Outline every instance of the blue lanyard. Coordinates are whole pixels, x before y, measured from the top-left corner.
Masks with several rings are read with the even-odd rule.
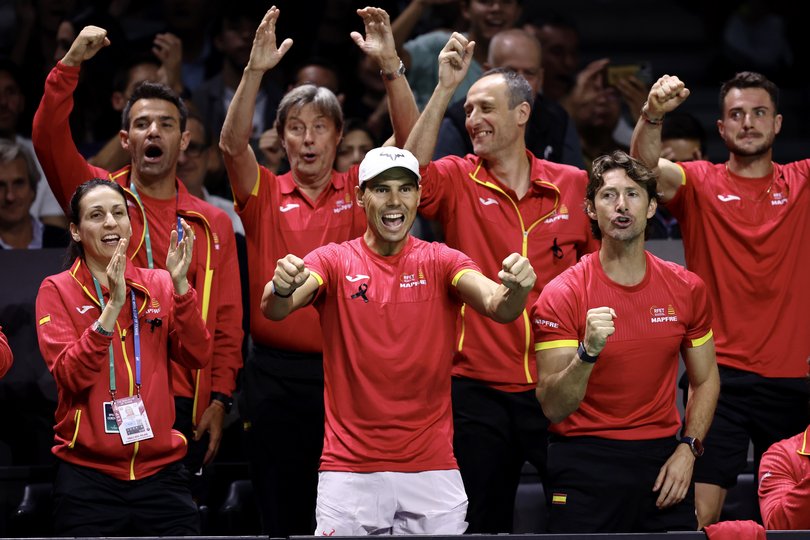
[[[132,316],[133,322],[133,337],[135,357],[136,379],[136,387],[138,395],[140,394],[141,380],[141,354],[140,339],[139,318],[134,291],[131,287],[130,291]],[[114,358],[112,342],[109,347],[109,368],[110,392],[113,401],[115,400],[116,386],[114,366]],[[95,286],[101,309],[103,311],[105,304],[100,284],[94,276],[93,281]]]
[[[134,182],[130,182],[130,189],[143,210],[143,217],[145,245],[147,256],[147,264],[149,269],[154,269],[154,266],[152,250],[150,233],[144,205],[138,193]],[[178,238],[178,243],[183,239],[183,231],[181,223],[181,218],[177,210],[179,203],[179,189],[176,188],[176,227]]]

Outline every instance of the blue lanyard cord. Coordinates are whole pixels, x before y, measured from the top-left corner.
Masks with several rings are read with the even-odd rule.
[[[132,318],[133,320],[133,341],[135,358],[136,384],[137,393],[140,395],[141,380],[141,357],[139,317],[136,302],[134,289],[130,288]],[[110,391],[113,401],[115,400],[116,387],[114,365],[114,358],[112,342],[109,347],[109,369]],[[94,276],[93,281],[95,286],[101,309],[103,311],[105,304],[100,284]],[[122,349],[125,344],[122,343]]]
[[[143,209],[143,216],[145,245],[147,256],[148,269],[154,269],[154,264],[152,251],[151,240],[145,208],[135,186],[134,182],[130,182],[130,189],[138,202]],[[181,222],[181,218],[177,210],[179,203],[179,189],[176,190],[176,227],[178,238],[178,244],[183,238],[183,231]]]

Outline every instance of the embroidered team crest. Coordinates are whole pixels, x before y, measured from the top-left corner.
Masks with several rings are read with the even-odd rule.
[[[667,307],[659,307],[653,306],[649,309],[651,316],[651,323],[677,322],[678,318],[674,306],[668,303]]]

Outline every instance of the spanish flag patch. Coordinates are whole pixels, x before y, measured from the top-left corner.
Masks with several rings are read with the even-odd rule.
[[[567,494],[563,493],[553,493],[552,496],[552,504],[565,505],[567,501]]]
[[[48,323],[51,321],[51,316],[49,315],[47,315],[39,319],[39,324],[40,326]]]

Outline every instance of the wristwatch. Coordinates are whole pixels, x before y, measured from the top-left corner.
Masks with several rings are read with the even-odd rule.
[[[223,404],[226,413],[230,413],[233,403],[233,398],[223,393],[219,392],[211,392],[210,397],[211,395],[211,401],[217,400]]]
[[[113,335],[113,332],[108,330],[104,329],[100,322],[97,320],[95,320],[91,327],[94,331],[106,337],[109,337]]]
[[[701,457],[704,453],[704,448],[702,443],[700,439],[692,437],[684,436],[678,441],[682,444],[687,444],[690,448],[691,451],[696,458]]]
[[[405,74],[406,69],[403,61],[401,59],[399,66],[397,70],[393,72],[385,72],[380,69],[380,76],[389,81],[392,81],[400,77]]]
[[[596,362],[599,356],[597,355],[592,356],[588,354],[586,350],[583,342],[580,342],[577,350],[577,354],[581,361],[592,364]]]

